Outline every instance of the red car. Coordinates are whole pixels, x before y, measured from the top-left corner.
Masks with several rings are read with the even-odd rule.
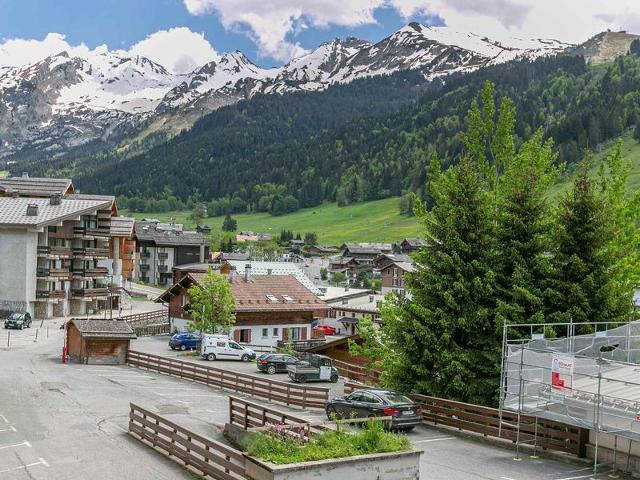
[[[335,335],[336,333],[336,329],[326,324],[317,324],[315,328],[324,332],[325,335]]]

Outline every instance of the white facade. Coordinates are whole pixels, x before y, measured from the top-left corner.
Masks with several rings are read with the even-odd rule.
[[[0,296],[0,310],[15,311],[28,311],[33,317],[35,312],[36,280],[38,233],[27,229],[1,229],[0,234],[0,285],[2,289]]]

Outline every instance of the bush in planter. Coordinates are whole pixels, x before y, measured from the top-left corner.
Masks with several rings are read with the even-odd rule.
[[[411,449],[411,444],[406,436],[396,434],[385,430],[382,421],[371,419],[365,424],[363,429],[356,433],[350,433],[342,429],[332,430],[313,435],[309,441],[305,441],[303,435],[298,437],[283,433],[284,429],[274,429],[268,432],[260,432],[253,435],[247,447],[247,454],[277,464],[289,464],[378,453],[406,451]]]

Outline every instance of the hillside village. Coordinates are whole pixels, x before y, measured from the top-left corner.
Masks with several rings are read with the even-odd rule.
[[[0,9],[0,333],[0,480],[170,480],[199,478],[221,480],[594,480],[638,478],[640,466],[640,35],[633,32],[636,5],[575,3],[569,19],[566,5],[530,2],[471,5],[466,2],[370,2],[366,5],[189,0],[88,2],[72,16],[41,2],[38,18],[17,0]],[[8,27],[26,30],[47,33],[43,40],[22,38]],[[486,35],[465,30],[468,23],[493,26]],[[93,36],[70,24],[82,21]],[[146,31],[158,22],[167,30]],[[67,34],[51,30],[64,23]]]

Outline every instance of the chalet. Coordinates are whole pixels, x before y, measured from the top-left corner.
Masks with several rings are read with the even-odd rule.
[[[422,247],[427,245],[427,242],[424,240],[416,238],[405,238],[400,242],[394,245],[394,252],[404,254],[409,254],[418,251]]]
[[[413,263],[413,259],[408,255],[405,254],[389,253],[379,255],[375,258],[373,263],[374,267],[377,271],[381,271],[391,264],[396,262]]]
[[[347,258],[353,258],[360,264],[371,264],[376,257],[385,253],[391,253],[393,249],[391,244],[383,243],[346,243],[341,246],[341,256]]]
[[[369,316],[375,321],[380,322],[380,316],[379,307],[384,299],[384,295],[376,294],[373,290],[336,287],[321,287],[322,292],[321,297],[325,303],[332,307],[324,321],[328,324],[340,330],[340,333],[356,334],[358,321],[365,316]]]
[[[138,250],[138,262],[136,272],[137,278],[144,282],[159,285],[170,285],[173,277],[172,270],[173,266],[197,262],[203,262],[209,255],[208,239],[205,234],[193,231],[183,231],[181,224],[163,224],[154,219],[135,223],[135,238]]]
[[[329,265],[328,269],[331,274],[339,273],[343,273],[347,278],[356,278],[357,270],[360,265],[359,261],[355,258],[342,256],[334,256],[329,259]]]
[[[10,177],[0,178],[0,196],[14,196],[38,198],[49,198],[54,195],[62,197],[75,193],[71,179],[29,177],[28,174],[24,174],[20,177]]]
[[[84,364],[126,364],[126,358],[131,339],[137,338],[130,325],[125,321],[94,319],[89,320],[81,319],[73,319],[68,322],[66,328],[66,337],[67,353],[71,361]]]
[[[292,275],[254,275],[250,267],[244,269],[243,274],[238,274],[232,269],[228,276],[236,303],[235,311],[236,323],[232,330],[231,334],[236,341],[247,344],[266,346],[276,346],[278,340],[305,340],[311,338],[312,321],[326,317],[329,306],[310,291]],[[165,292],[155,301],[168,304],[172,331],[180,331],[185,329],[189,322],[193,320],[189,312],[189,299],[188,288],[200,281],[205,273],[196,272],[187,274]]]
[[[329,246],[324,246],[312,245],[307,248],[307,252],[311,255],[316,256],[325,256],[334,255],[338,253],[339,249],[335,247]]]
[[[381,291],[383,295],[392,292],[397,294],[403,297],[406,296],[405,283],[405,275],[414,272],[413,262],[400,261],[395,261],[388,264],[380,270],[381,280]]]
[[[131,281],[135,279],[136,256],[135,221],[133,218],[125,217],[114,217],[111,219],[110,234],[112,240],[110,246],[110,253],[113,260],[113,265],[109,272],[114,276],[121,275],[123,280],[127,280]]]

